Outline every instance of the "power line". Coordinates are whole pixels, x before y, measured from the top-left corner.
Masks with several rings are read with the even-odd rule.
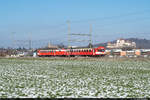
[[[83,20],[72,21],[72,23],[79,23],[88,22],[97,21],[104,20],[108,20],[116,18],[120,18],[130,16],[137,15],[145,13],[149,13],[150,12],[149,8],[148,10],[146,10],[134,12],[123,14],[111,16],[105,17],[100,17],[94,18]]]
[[[89,34],[84,33],[80,34],[82,33],[71,33],[70,30],[70,21],[67,21],[68,27],[68,47],[72,47],[70,46],[70,42],[89,42],[91,48],[92,43],[92,39],[91,41],[92,38],[91,39],[92,36],[92,27],[90,24],[90,29]],[[79,39],[81,38],[75,39],[71,39],[76,36],[81,36],[79,37],[83,36],[81,37],[86,36],[90,37],[89,38],[89,40],[85,39],[87,40],[84,39],[84,40]],[[72,38],[72,36],[73,36],[73,37]]]

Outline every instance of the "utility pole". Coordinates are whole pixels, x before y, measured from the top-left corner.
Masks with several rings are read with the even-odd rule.
[[[68,27],[68,49],[70,46],[70,21],[69,20],[67,21]]]
[[[15,32],[12,32],[12,49],[15,48],[15,41],[16,43],[15,38]]]
[[[33,49],[32,48],[32,44],[31,37],[31,33],[29,33],[29,50]]]
[[[90,29],[89,33],[90,37],[90,48],[92,48],[92,24],[90,24]]]
[[[48,48],[50,48],[51,44],[50,39],[48,43]]]

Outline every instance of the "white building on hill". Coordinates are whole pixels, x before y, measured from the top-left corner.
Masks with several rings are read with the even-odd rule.
[[[134,42],[130,42],[132,41],[121,39],[119,39],[115,42],[117,43],[109,43],[107,44],[107,48],[117,48],[130,47],[135,48],[136,47],[136,43]]]

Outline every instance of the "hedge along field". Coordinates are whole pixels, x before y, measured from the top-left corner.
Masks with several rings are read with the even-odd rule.
[[[72,98],[88,98],[105,97],[103,98],[111,97],[115,98],[134,97],[150,97],[150,60],[132,59],[128,60],[122,60],[114,59],[116,60],[102,59],[92,59],[94,60],[88,59],[49,59],[0,59],[0,98],[22,98],[26,97],[37,98],[37,97],[44,98],[44,97],[51,98],[65,98],[63,97]]]

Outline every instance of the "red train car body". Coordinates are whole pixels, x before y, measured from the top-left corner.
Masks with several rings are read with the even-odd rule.
[[[41,57],[48,56],[46,57],[51,56],[104,56],[105,54],[105,48],[101,46],[100,47],[94,48],[84,48],[80,49],[82,48],[78,49],[59,49],[51,50],[53,49],[45,50],[37,50],[37,55]]]

